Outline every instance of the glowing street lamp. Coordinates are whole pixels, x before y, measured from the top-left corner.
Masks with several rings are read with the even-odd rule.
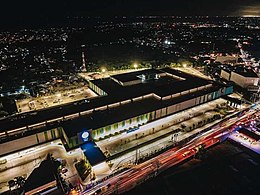
[[[138,64],[137,63],[133,63],[135,64],[133,65],[136,70],[138,68]]]
[[[106,68],[101,68],[101,72],[104,73],[106,72]]]
[[[186,62],[185,64],[184,62],[183,67],[186,68],[187,66]]]

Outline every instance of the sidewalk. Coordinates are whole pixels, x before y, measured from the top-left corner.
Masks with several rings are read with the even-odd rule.
[[[185,114],[185,118],[181,115],[176,116],[174,120],[172,120],[169,122],[158,125],[151,128],[144,129],[129,133],[128,136],[126,133],[121,139],[111,140],[99,145],[99,143],[97,143],[103,152],[107,151],[112,156],[116,154],[124,151],[151,140],[153,140],[166,134],[168,134],[177,130],[178,131],[182,129],[183,124],[188,127],[198,123],[200,121],[206,120],[215,114],[217,113],[213,111],[209,111],[204,114],[200,113],[196,113],[199,115],[195,117],[194,116],[190,114]]]
[[[131,151],[124,155],[114,159],[111,161],[113,165],[112,169],[116,169],[124,165],[130,164],[135,162],[136,158],[140,158],[151,155],[157,151],[157,152],[164,148],[168,147],[174,143],[180,142],[196,134],[201,133],[206,129],[209,127],[216,125],[224,119],[219,119],[205,125],[194,130],[190,132],[180,132],[177,138],[176,142],[175,142],[171,139],[172,135],[168,135],[168,136],[161,139],[157,140],[152,143],[143,146],[135,150]],[[230,116],[226,116],[225,118],[229,117]]]
[[[152,133],[152,129],[158,126],[159,124],[160,128],[158,129],[162,129],[162,123],[169,123],[173,121],[179,122],[177,120],[185,119],[185,120],[189,118],[194,116],[194,114],[195,112],[197,116],[200,113],[204,113],[210,110],[212,110],[216,108],[216,104],[217,105],[227,101],[223,99],[217,99],[202,105],[197,106],[177,113],[148,123],[142,126],[140,126],[139,130],[134,132],[128,133],[128,135],[126,135],[126,133],[116,135],[104,140],[94,142],[98,145],[98,146],[105,149],[103,146],[105,146],[108,142],[110,143],[115,141],[116,140],[124,139],[125,138],[130,135],[137,134],[135,133],[140,133],[144,130],[149,129],[147,128],[151,129],[151,133]]]

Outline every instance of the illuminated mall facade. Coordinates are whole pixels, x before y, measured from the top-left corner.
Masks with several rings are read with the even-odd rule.
[[[79,117],[75,119],[67,121],[62,125],[63,137],[69,148],[74,148],[89,140],[96,140],[105,139],[111,136],[123,133],[128,133],[133,131],[137,131],[140,126],[150,122],[178,112],[216,99],[234,92],[232,86],[222,85],[209,80],[202,79],[174,69],[165,68],[163,69],[150,69],[116,75],[106,78],[95,80],[89,80],[89,87],[100,96],[89,101],[89,108],[83,112],[79,113]]]

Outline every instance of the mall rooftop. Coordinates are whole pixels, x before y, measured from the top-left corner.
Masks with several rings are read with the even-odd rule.
[[[212,83],[211,81],[196,77],[177,70],[168,68],[158,70],[154,69],[150,69],[128,73],[121,74],[112,76],[108,78],[95,80],[91,81],[94,85],[106,92],[108,96],[115,97],[113,96],[119,97],[119,96],[123,97],[127,99],[133,97],[137,97],[148,94],[152,93],[162,98],[168,95],[179,93],[184,91],[196,88],[202,86],[211,85]]]
[[[203,79],[171,68],[158,69],[160,70],[151,69],[116,75],[107,78],[90,81],[90,88],[100,94],[104,91],[106,95],[95,98],[89,102],[93,109],[88,114],[69,121],[64,121],[63,129],[68,137],[72,137],[77,133],[92,129],[93,130],[138,116],[171,106],[176,105],[189,100],[194,99],[189,107],[200,103],[196,103],[195,98],[211,94],[219,90],[223,85],[217,84],[212,81]],[[99,101],[103,101],[103,106],[100,106],[101,102]],[[141,77],[146,74],[145,78]],[[202,101],[210,101],[206,99]],[[183,109],[185,106],[183,108],[179,108],[179,110]],[[177,111],[178,109],[173,108]]]

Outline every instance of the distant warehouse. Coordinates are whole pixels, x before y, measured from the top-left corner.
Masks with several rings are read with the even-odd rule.
[[[69,148],[77,146],[90,139],[97,140],[105,138],[111,135],[137,130],[139,126],[166,116],[186,109],[218,98],[225,95],[231,94],[233,90],[232,86],[221,85],[214,82],[193,76],[174,69],[166,68],[162,69],[151,69],[122,74],[112,76],[108,78],[88,81],[91,89],[101,96],[90,101],[88,107],[81,116],[71,120],[66,121],[62,123],[63,135]]]

